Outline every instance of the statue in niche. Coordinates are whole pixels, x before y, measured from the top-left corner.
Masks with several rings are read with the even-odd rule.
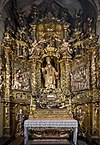
[[[58,73],[54,67],[52,66],[50,57],[47,57],[46,60],[47,64],[45,68],[42,68],[42,71],[45,82],[45,88],[48,89],[55,89],[56,87],[56,79],[58,79]]]

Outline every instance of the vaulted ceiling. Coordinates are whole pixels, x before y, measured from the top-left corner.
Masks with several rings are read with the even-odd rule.
[[[94,0],[95,1],[91,0],[5,0],[5,2],[3,2],[3,10],[7,12],[6,13],[8,16],[11,7],[13,6],[13,10],[14,8],[14,7],[18,9],[20,11],[25,11],[23,10],[28,11],[25,13],[29,13],[31,10],[31,6],[33,3],[37,5],[37,6],[42,5],[44,4],[44,8],[45,7],[49,8],[49,5],[51,5],[52,9],[55,11],[59,10],[58,5],[62,7],[62,8],[66,8],[68,9],[70,14],[73,16],[75,13],[80,11],[81,9],[81,12],[86,14],[90,16],[90,15],[93,16],[97,8],[96,1],[98,1],[99,4],[99,0]],[[4,14],[5,16],[5,13]]]
[[[2,11],[3,19],[6,20],[6,18],[10,17],[13,20],[11,21],[16,21],[18,19],[18,15],[19,13],[23,15],[26,19],[29,18],[29,17],[32,12],[34,8],[34,4],[39,10],[39,13],[42,15],[44,15],[50,11],[54,13],[55,15],[59,16],[59,17],[63,15],[63,11],[66,9],[67,9],[67,11],[70,16],[70,18],[75,18],[73,17],[77,14],[81,14],[83,19],[87,19],[85,18],[89,17],[93,19],[95,24],[97,17],[97,12],[99,8],[100,4],[100,0],[2,0]]]

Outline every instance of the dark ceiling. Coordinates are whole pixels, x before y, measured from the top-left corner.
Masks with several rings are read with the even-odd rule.
[[[66,11],[67,9],[67,13],[70,19],[70,22],[73,18],[74,20],[75,15],[79,14],[81,15],[83,20],[85,21],[88,16],[94,20],[94,24],[95,26],[96,18],[96,7],[94,3],[89,0],[9,0],[6,4],[3,9],[3,16],[5,20],[9,17],[10,17],[12,21],[18,23],[19,16],[20,14],[24,16],[25,18],[25,23],[27,23],[27,21],[31,21],[30,16],[31,15],[36,11],[37,11],[36,9],[38,9],[38,14],[39,13],[38,17],[42,18],[41,17],[49,12],[51,12],[55,15],[60,18],[63,17],[65,9]],[[35,8],[34,7],[35,5]]]
[[[54,10],[55,10],[59,7],[55,7],[58,5],[64,8],[67,8],[68,9],[70,14],[73,16],[75,13],[80,11],[81,9],[81,12],[84,12],[88,14],[89,15],[90,15],[94,14],[95,6],[94,4],[93,6],[93,4],[88,1],[90,0],[9,0],[9,2],[5,5],[4,10],[6,10],[7,14],[9,13],[8,11],[7,13],[7,8],[8,10],[9,11],[9,9],[12,5],[13,3],[13,6],[17,8],[20,11],[24,11],[22,10],[28,11],[26,12],[27,14],[29,10],[30,12],[31,8],[30,10],[32,4],[34,3],[35,4],[38,6],[44,3],[45,6],[48,7],[48,5],[51,5]]]

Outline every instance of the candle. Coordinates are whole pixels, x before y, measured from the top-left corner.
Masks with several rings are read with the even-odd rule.
[[[5,113],[9,112],[8,111],[6,107],[5,109]]]
[[[22,109],[19,110],[20,114],[22,114]]]

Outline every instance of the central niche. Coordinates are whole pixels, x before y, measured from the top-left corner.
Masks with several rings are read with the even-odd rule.
[[[61,92],[61,89],[59,88],[60,78],[59,63],[57,62],[59,62],[56,57],[52,56],[47,56],[44,58],[43,59],[41,67],[41,87],[39,101],[40,107],[45,108],[60,107],[61,103],[61,98],[62,100],[61,96],[59,96]]]
[[[57,69],[59,69],[56,58],[55,58],[48,56],[44,58],[42,66],[42,80],[41,78],[42,82],[42,87],[48,89],[54,89],[58,87],[59,72],[59,70]]]

